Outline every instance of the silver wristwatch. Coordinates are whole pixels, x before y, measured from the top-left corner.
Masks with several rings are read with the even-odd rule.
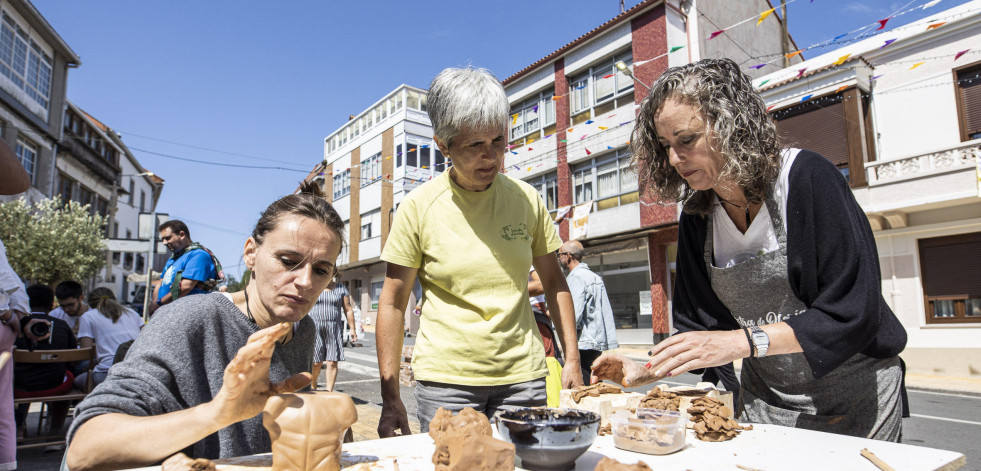
[[[765,357],[767,353],[769,345],[769,338],[765,331],[763,331],[759,326],[750,326],[749,328],[751,332],[751,337],[757,353],[755,357],[761,358]]]

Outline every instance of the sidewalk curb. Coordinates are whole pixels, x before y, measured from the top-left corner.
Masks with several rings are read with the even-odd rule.
[[[908,391],[938,393],[981,398],[981,392],[975,391],[968,391],[953,389],[947,389],[935,387],[912,386],[907,383],[906,387]]]

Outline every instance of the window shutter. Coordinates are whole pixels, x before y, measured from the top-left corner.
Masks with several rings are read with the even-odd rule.
[[[776,121],[777,131],[783,145],[787,147],[795,147],[809,150],[819,153],[839,167],[848,164],[848,156],[845,115],[841,101],[829,105],[817,106],[804,112],[791,115]]]
[[[960,90],[960,98],[962,102],[966,135],[970,136],[981,132],[981,68],[965,71],[958,73],[958,83]]]
[[[923,287],[925,296],[949,296],[966,295],[977,296],[981,295],[981,233],[923,239],[919,241]]]

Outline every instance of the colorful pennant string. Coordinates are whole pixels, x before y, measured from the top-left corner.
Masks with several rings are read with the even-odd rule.
[[[758,20],[756,25],[759,26],[768,16],[774,12],[775,8],[770,8],[772,9],[767,10],[760,14],[759,20]]]

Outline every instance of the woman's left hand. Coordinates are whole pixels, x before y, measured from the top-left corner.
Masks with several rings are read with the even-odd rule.
[[[649,353],[652,357],[646,367],[654,371],[656,376],[676,376],[695,369],[724,365],[735,360],[749,356],[750,347],[743,331],[739,330],[731,331],[695,331],[674,335],[657,344]]]
[[[211,403],[216,408],[217,422],[224,426],[254,417],[261,412],[269,395],[293,392],[309,384],[313,376],[307,372],[296,374],[280,383],[272,384],[269,378],[270,361],[277,341],[289,332],[291,326],[287,323],[281,323],[261,330],[251,335],[246,345],[239,349],[236,355],[225,369],[223,386]]]

